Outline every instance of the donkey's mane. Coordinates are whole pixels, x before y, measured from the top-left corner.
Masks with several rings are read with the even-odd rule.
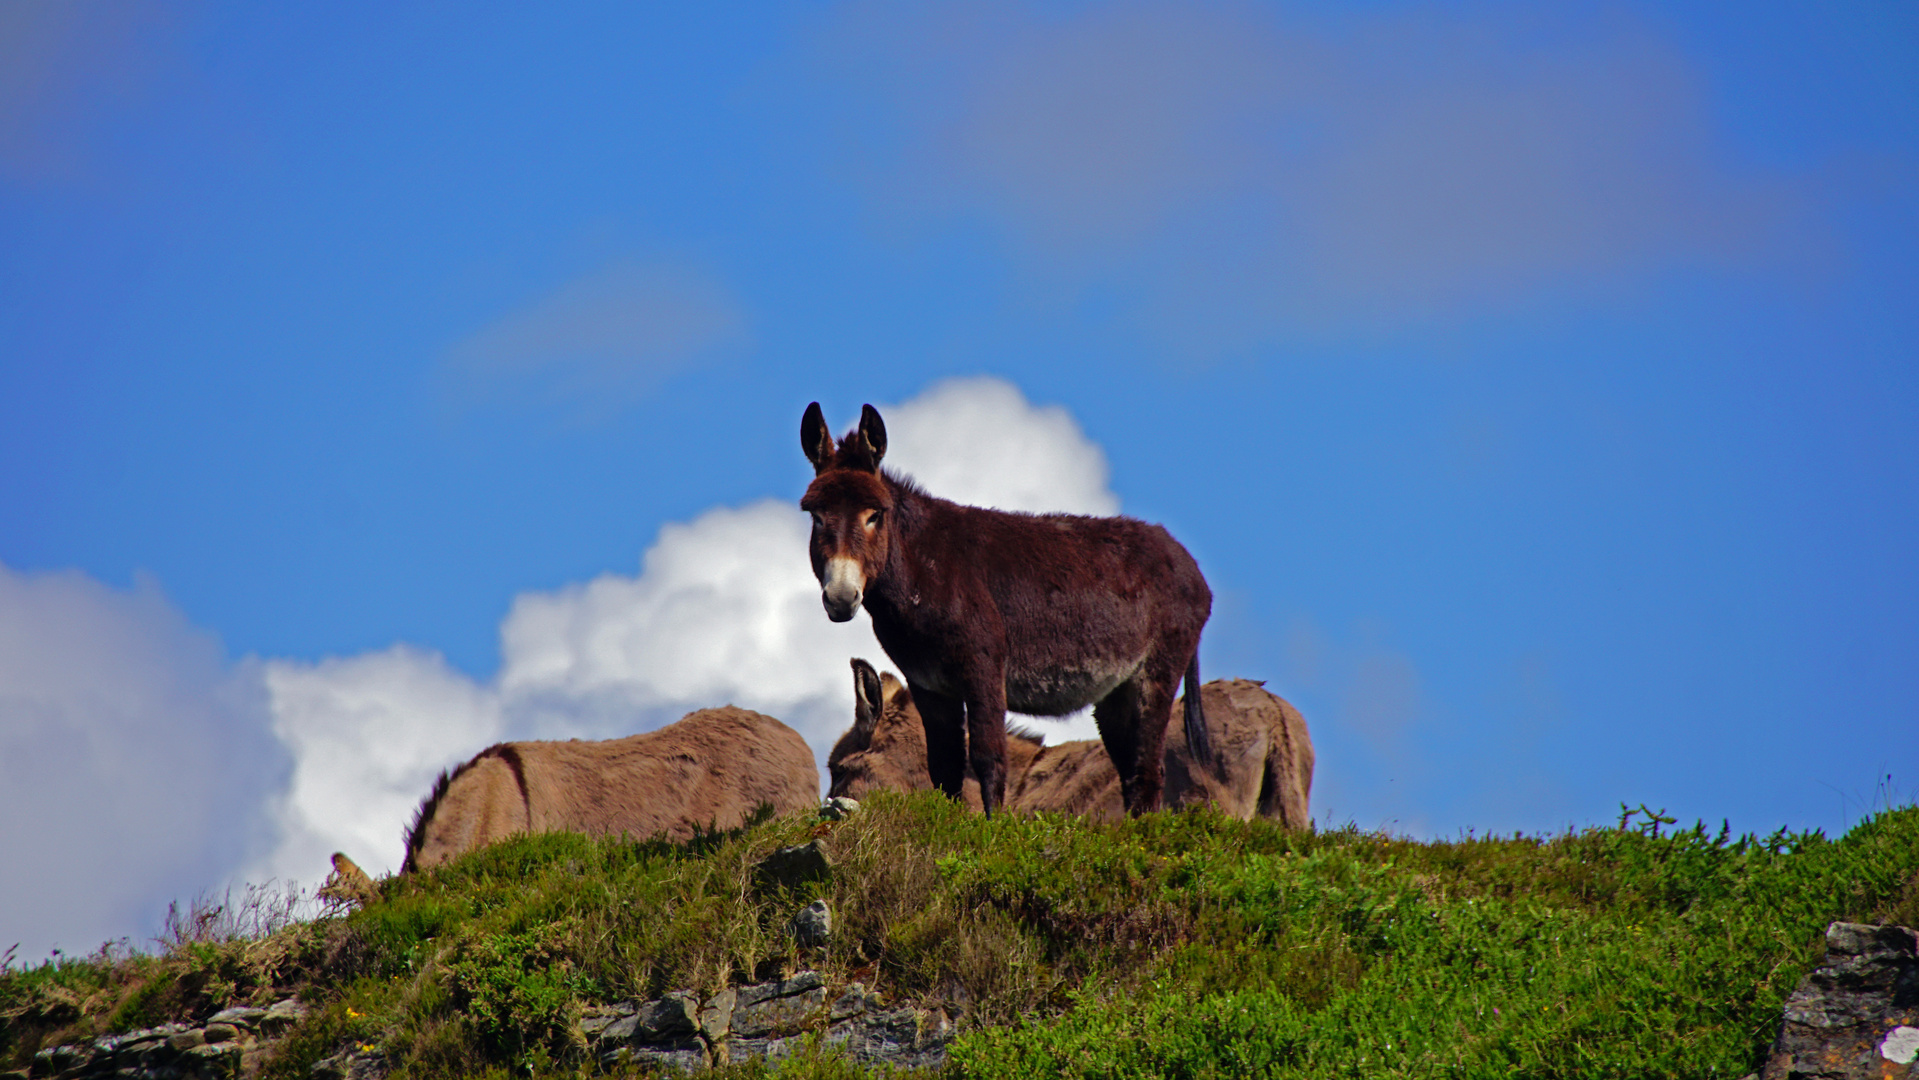
[[[856,428],[839,439],[833,461],[835,468],[848,468],[871,472],[878,468],[878,463],[867,442],[859,430]]]
[[[432,821],[452,782],[490,756],[501,757],[511,769],[524,797],[525,785],[523,765],[516,747],[511,743],[495,743],[455,768],[440,773],[427,797],[416,810],[404,833],[404,847],[406,854],[402,869],[403,874],[416,871],[415,858],[420,842],[424,840],[425,829]]]
[[[1065,518],[1091,520],[1098,516],[1059,511],[1040,512],[965,504],[930,493],[914,479],[891,468],[881,468],[879,474],[899,501],[895,514],[920,514],[927,503],[941,503],[964,510],[984,511],[1024,518]],[[1123,515],[1113,515],[1117,519],[1134,520]]]

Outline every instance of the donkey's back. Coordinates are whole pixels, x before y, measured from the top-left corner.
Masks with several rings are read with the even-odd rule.
[[[534,741],[497,744],[439,779],[408,832],[406,870],[423,869],[516,834],[557,831],[687,840],[700,828],[737,828],[763,803],[782,814],[810,809],[818,802],[818,777],[812,752],[798,733],[771,716],[731,706],[699,710],[658,731],[603,741]]]

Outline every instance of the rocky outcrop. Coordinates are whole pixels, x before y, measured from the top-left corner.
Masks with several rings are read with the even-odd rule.
[[[822,1049],[838,1050],[862,1066],[926,1067],[942,1065],[954,1027],[944,1013],[904,1007],[888,1009],[881,997],[856,982],[834,996],[821,974],[809,970],[785,979],[725,990],[702,1002],[686,991],[645,1003],[603,1007],[590,1013],[581,1025],[603,1067],[642,1062],[690,1072],[757,1057],[773,1060],[789,1057],[817,1038]]]
[[[723,990],[705,999],[684,990],[651,1001],[589,1007],[580,1027],[600,1065],[648,1064],[689,1074],[758,1057],[774,1061],[794,1055],[812,1040],[865,1066],[922,1067],[943,1065],[954,1027],[944,1012],[887,1006],[882,997],[856,982],[834,994],[822,974],[805,970],[790,978]],[[273,1040],[306,1013],[298,1001],[289,998],[268,1008],[236,1008],[218,1012],[199,1025],[173,1024],[41,1050],[24,1076],[36,1080],[231,1080],[253,1075],[273,1047]],[[392,1065],[377,1047],[355,1046],[316,1062],[309,1071],[314,1080],[379,1080]]]
[[[267,1041],[300,1019],[306,1011],[297,1000],[287,999],[267,1008],[238,1007],[217,1012],[200,1025],[171,1024],[96,1039],[90,1042],[45,1048],[36,1054],[28,1071],[29,1077],[73,1080],[113,1077],[129,1080],[227,1080],[250,1071]]]
[[[1780,1034],[1759,1077],[1772,1080],[1919,1080],[1919,935],[1909,928],[1836,922],[1827,927],[1825,963],[1807,975],[1787,1001]]]

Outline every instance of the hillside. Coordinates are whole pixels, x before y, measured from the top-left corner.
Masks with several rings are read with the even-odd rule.
[[[179,920],[171,942],[152,955],[116,952],[0,973],[0,1069],[26,1070],[41,1047],[298,997],[306,1008],[283,1038],[245,1060],[263,1076],[308,1078],[315,1063],[347,1051],[403,1077],[586,1075],[638,1066],[601,1063],[586,1037],[620,1012],[606,1007],[690,989],[701,1001],[726,988],[816,970],[831,995],[856,982],[876,999],[952,1017],[956,1031],[942,1076],[1484,1076],[1739,1077],[1756,1069],[1777,1029],[1782,999],[1820,955],[1822,930],[1832,920],[1919,922],[1919,807],[1880,812],[1834,840],[1817,833],[1736,838],[1634,812],[1617,826],[1550,837],[1482,837],[1423,843],[1348,828],[1301,835],[1206,813],[1163,814],[1111,825],[1054,817],[981,818],[924,794],[877,797],[844,822],[784,818],[677,846],[548,835],[499,844],[432,873],[380,882],[380,899],[362,909],[234,937],[232,912]],[[755,872],[769,852],[812,839],[831,857],[830,876],[783,887]],[[861,1076],[817,1041],[775,1068],[754,1060],[723,1067],[717,1075]],[[796,911],[818,899],[831,909],[834,933],[822,948],[803,953],[788,929]]]

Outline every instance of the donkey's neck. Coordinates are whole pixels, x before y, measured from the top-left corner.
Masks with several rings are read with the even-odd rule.
[[[881,473],[893,499],[892,520],[894,533],[883,572],[869,587],[869,595],[878,605],[869,604],[869,612],[885,619],[913,623],[913,609],[918,606],[923,574],[930,571],[917,553],[934,517],[943,509],[957,505],[929,494],[908,479],[889,472]]]

